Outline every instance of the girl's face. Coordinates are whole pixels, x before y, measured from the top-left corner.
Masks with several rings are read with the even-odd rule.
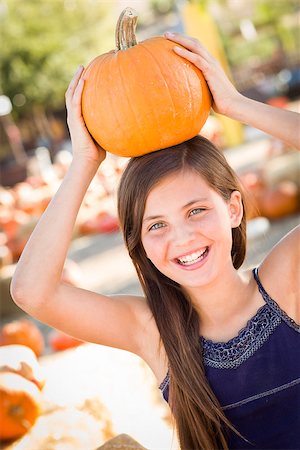
[[[211,188],[201,176],[190,170],[186,170],[168,176],[155,186],[147,198],[142,227],[142,242],[147,256],[159,271],[185,288],[195,288],[209,284],[227,267],[233,268],[231,257],[232,236],[231,229],[239,225],[243,214],[240,194],[237,190],[231,194],[231,199],[227,202],[215,191]]]

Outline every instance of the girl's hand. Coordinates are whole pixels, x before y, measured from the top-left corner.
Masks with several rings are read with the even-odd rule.
[[[94,141],[87,129],[82,116],[81,107],[82,91],[83,93],[84,81],[82,75],[84,68],[80,65],[78,69],[70,83],[65,95],[67,112],[67,122],[69,129],[72,143],[73,159],[81,158],[99,165],[105,158],[106,154],[104,150]]]
[[[191,62],[202,71],[213,97],[213,108],[215,112],[226,115],[230,117],[236,103],[242,96],[236,89],[230,81],[219,63],[198,40],[183,34],[166,32],[164,35],[167,39],[179,44],[185,48],[174,46],[174,52]]]

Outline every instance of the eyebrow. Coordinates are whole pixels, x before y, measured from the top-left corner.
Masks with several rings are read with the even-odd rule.
[[[184,210],[189,207],[196,203],[203,202],[207,201],[209,199],[207,198],[200,198],[192,200],[191,201],[184,205],[181,209]],[[165,217],[162,215],[155,215],[151,216],[147,216],[147,217],[143,219],[143,223],[146,222],[153,220],[155,220]]]

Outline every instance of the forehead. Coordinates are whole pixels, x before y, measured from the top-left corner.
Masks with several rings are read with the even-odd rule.
[[[186,169],[184,170],[167,176],[153,187],[147,198],[145,212],[149,209],[160,205],[167,206],[172,202],[180,203],[186,201],[190,201],[191,199],[202,198],[211,198],[216,192],[211,188],[203,177],[193,170]]]

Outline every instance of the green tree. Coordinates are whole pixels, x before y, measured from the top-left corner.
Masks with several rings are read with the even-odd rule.
[[[113,48],[114,26],[108,4],[91,0],[0,0],[0,22],[2,49],[0,56],[0,68],[1,74],[0,93],[7,95],[12,101],[18,105],[14,110],[16,115],[22,115],[30,113],[34,108],[45,108],[50,109],[62,107],[64,99],[64,93],[71,77],[79,64],[86,64],[97,55]]]

